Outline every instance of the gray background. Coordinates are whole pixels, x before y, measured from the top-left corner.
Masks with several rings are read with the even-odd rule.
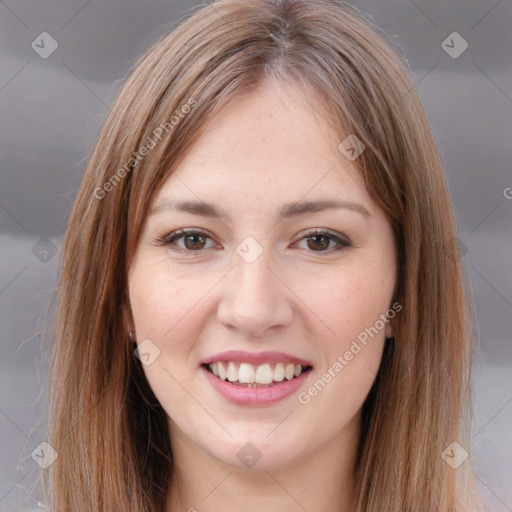
[[[44,317],[55,282],[61,235],[91,148],[118,87],[132,64],[161,34],[168,32],[196,1],[72,0],[65,2],[34,0],[0,1],[0,118],[1,122],[0,257],[1,343],[0,430],[0,511],[19,510],[37,466],[29,455],[45,437],[37,422],[44,410],[45,365],[40,346],[45,327]],[[480,348],[475,369],[475,411],[472,456],[481,491],[493,512],[512,511],[512,352],[510,343],[512,298],[511,274],[512,160],[512,81],[510,59],[512,47],[512,4],[507,0],[365,1],[353,3],[368,13],[403,48],[427,108],[442,150],[460,227],[459,237],[477,314],[476,326]],[[441,44],[455,30],[470,46],[457,58],[450,57]],[[30,45],[46,31],[58,42],[57,50],[44,59]],[[39,510],[36,500],[29,500],[32,509]],[[22,452],[29,457],[20,463]]]

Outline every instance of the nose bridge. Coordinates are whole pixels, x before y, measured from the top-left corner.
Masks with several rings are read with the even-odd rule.
[[[230,324],[248,333],[256,334],[274,326],[283,325],[290,321],[293,314],[286,288],[270,269],[275,266],[271,257],[272,252],[270,248],[264,248],[253,239],[246,239],[237,248],[236,252],[233,256],[233,267],[226,277],[226,287],[219,308],[219,320],[226,325]]]

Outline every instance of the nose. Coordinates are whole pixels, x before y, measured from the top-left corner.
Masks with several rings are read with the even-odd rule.
[[[292,302],[293,294],[287,286],[284,280],[274,268],[273,262],[266,256],[270,251],[265,250],[255,261],[249,263],[235,253],[233,260],[233,269],[225,276],[223,292],[218,309],[218,319],[223,325],[237,329],[252,337],[260,337],[268,335],[268,330],[273,327],[284,326],[290,323],[293,317],[293,311]]]

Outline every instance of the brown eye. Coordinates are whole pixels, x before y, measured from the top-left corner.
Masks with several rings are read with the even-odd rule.
[[[200,231],[191,231],[181,230],[174,232],[169,235],[158,240],[159,245],[169,246],[173,251],[180,252],[199,252],[206,248],[207,249],[212,247],[206,247],[207,241],[212,238],[208,233]],[[177,243],[177,242],[183,240],[183,245]]]
[[[317,230],[316,231],[310,232],[301,240],[307,240],[307,248],[314,252],[331,252],[331,250],[339,250],[350,246],[351,244],[348,240],[344,240],[328,232]],[[330,245],[332,241],[335,245]]]
[[[192,231],[178,230],[158,240],[159,245],[169,246],[174,251],[183,253],[200,252],[204,249],[212,248],[212,246],[207,247],[207,241],[213,239],[209,233],[200,231]],[[300,240],[307,240],[307,247],[310,251],[317,252],[332,252],[332,250],[340,250],[352,245],[348,240],[344,240],[328,232],[318,230],[309,233]],[[181,240],[183,244],[176,243]]]
[[[184,241],[186,248],[190,250],[194,250],[201,249],[204,247],[205,243],[205,238],[207,238],[200,234],[189,234],[182,237]]]
[[[308,242],[308,247],[314,250],[318,249],[326,249],[329,247],[330,241],[329,237],[325,235],[315,235],[307,238]],[[309,243],[312,242],[314,243]]]

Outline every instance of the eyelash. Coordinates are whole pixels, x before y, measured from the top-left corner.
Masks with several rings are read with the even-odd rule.
[[[172,250],[179,253],[198,253],[203,251],[204,249],[195,250],[184,249],[177,246],[174,242],[187,236],[194,235],[200,235],[212,239],[212,235],[208,231],[196,230],[190,230],[180,229],[165,236],[157,239],[157,245],[162,246],[175,246],[169,248]],[[350,242],[343,240],[327,231],[318,229],[312,229],[305,234],[300,240],[311,238],[315,236],[325,236],[334,241],[338,244],[338,247],[324,250],[316,251],[311,250],[310,252],[317,253],[330,253],[334,251],[341,250],[353,246]]]

